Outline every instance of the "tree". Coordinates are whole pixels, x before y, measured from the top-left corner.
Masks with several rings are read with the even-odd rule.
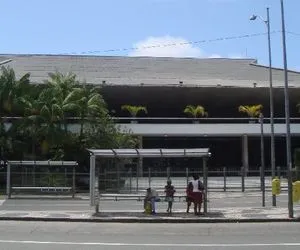
[[[15,73],[13,69],[8,67],[1,67],[0,86],[0,99],[1,115],[11,115],[13,111],[16,114],[22,112],[22,105],[26,98],[27,91],[30,87],[30,74],[28,73],[23,76],[18,80],[16,78]]]
[[[125,110],[129,112],[131,116],[135,118],[136,116],[137,118],[138,113],[143,112],[146,114],[147,114],[147,108],[144,106],[140,106],[126,105],[122,105],[121,108],[123,110]]]
[[[135,147],[135,138],[130,134],[125,134],[120,132],[113,122],[108,112],[105,101],[99,91],[84,84],[79,84],[74,74],[64,74],[57,72],[49,74],[49,78],[44,85],[32,85],[29,81],[29,74],[26,74],[17,81],[14,71],[9,68],[3,68],[0,77],[0,152],[2,157],[9,155],[10,159],[38,159],[77,160],[81,162],[87,160],[87,153],[86,148],[99,147],[103,148],[128,147]],[[80,129],[79,133],[68,130],[68,117],[75,117],[79,121]],[[8,130],[5,126],[3,116],[18,116],[18,119],[12,119],[13,123]]]
[[[106,107],[106,104],[101,94],[97,92],[96,88],[90,88],[85,85],[80,88],[73,88],[72,92],[68,95],[64,101],[68,105],[69,109],[73,109],[76,113],[76,115],[79,115],[80,121],[80,139],[83,135],[84,126],[85,122],[92,122],[97,120],[102,117],[108,116],[108,111]]]
[[[206,116],[208,116],[208,113],[206,112],[204,107],[200,105],[195,106],[191,105],[187,105],[185,109],[184,108],[184,113],[190,115],[194,118]]]
[[[9,135],[9,131],[6,131],[3,116],[11,116],[12,114],[17,115],[23,113],[23,104],[26,102],[27,94],[30,88],[29,81],[30,74],[28,73],[23,76],[18,80],[16,78],[15,73],[13,69],[8,67],[1,67],[0,84],[0,139],[1,143],[0,148],[1,158],[4,158],[6,153],[10,150],[12,150],[11,136]]]
[[[239,106],[238,110],[242,113],[246,113],[248,116],[252,118],[259,117],[259,115],[260,115],[262,111],[263,105],[259,104],[260,105],[243,105]]]
[[[49,79],[44,82],[48,85],[48,87],[58,90],[60,93],[61,91],[62,97],[63,99],[67,97],[67,95],[71,92],[73,88],[79,85],[79,83],[76,78],[76,75],[72,73],[70,73],[64,74],[56,71],[55,73],[48,73]]]

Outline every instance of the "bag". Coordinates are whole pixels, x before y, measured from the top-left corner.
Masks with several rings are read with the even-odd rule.
[[[159,196],[155,197],[155,202],[160,202],[161,200]]]
[[[204,186],[202,182],[199,180],[198,183],[198,189],[202,191],[204,190]]]
[[[152,211],[151,204],[147,202],[147,203],[145,207],[145,214],[151,214]]]

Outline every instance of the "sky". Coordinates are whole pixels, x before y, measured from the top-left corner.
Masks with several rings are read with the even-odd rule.
[[[280,0],[41,0],[0,0],[1,12],[1,20],[0,27],[1,33],[0,54],[74,54],[116,56],[152,56],[209,58],[214,57],[239,58],[252,58],[257,59],[259,64],[268,65],[267,29],[265,24],[262,20],[250,21],[249,18],[253,13],[266,19],[266,8],[270,7],[270,19],[273,67],[283,67],[283,61],[281,23]],[[288,65],[289,69],[300,71],[300,55],[298,47],[300,40],[300,0],[284,0]]]

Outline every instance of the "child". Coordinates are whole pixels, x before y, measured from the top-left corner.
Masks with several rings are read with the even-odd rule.
[[[166,195],[165,199],[168,203],[167,213],[171,214],[172,212],[172,206],[174,198],[174,194],[176,191],[173,185],[171,185],[172,183],[170,179],[169,181],[168,179],[167,184],[165,187],[165,191]]]

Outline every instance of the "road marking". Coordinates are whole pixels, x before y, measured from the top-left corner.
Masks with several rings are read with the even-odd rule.
[[[78,245],[101,246],[129,246],[152,247],[262,247],[266,246],[270,247],[275,246],[300,246],[300,242],[298,243],[253,243],[255,244],[248,243],[250,244],[245,243],[227,244],[196,244],[198,243],[192,244],[184,244],[186,243],[180,244],[169,244],[147,243],[117,243],[94,242],[70,242],[48,241],[33,241],[11,240],[0,240],[0,243],[23,244],[41,244],[64,245]]]

